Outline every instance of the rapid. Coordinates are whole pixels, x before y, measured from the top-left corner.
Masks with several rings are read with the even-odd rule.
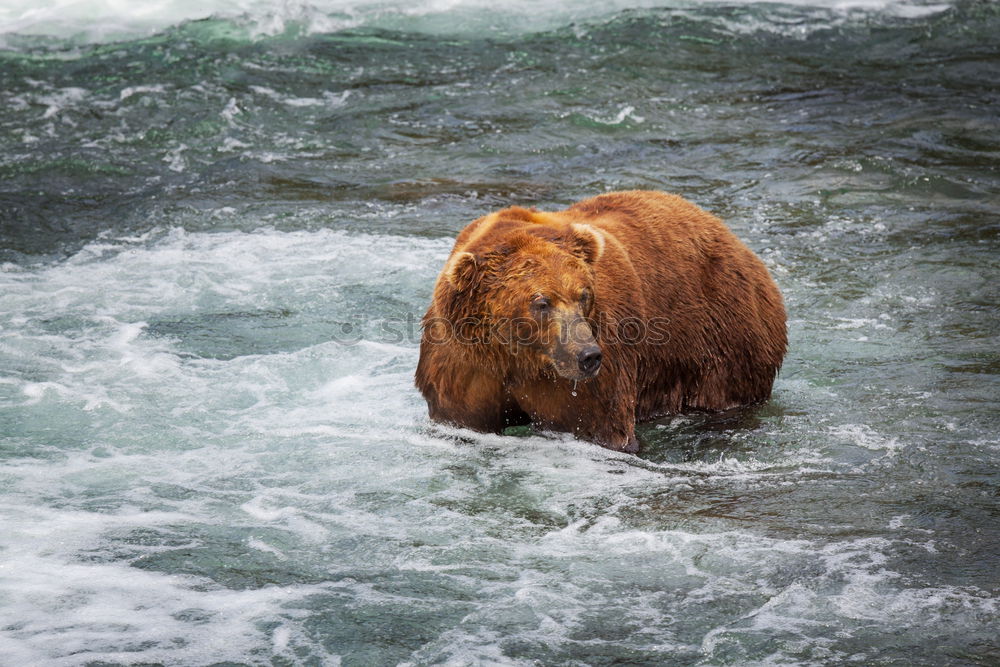
[[[139,6],[96,0],[47,7],[14,0],[0,10],[0,665],[612,665],[987,665],[1000,663],[1000,293],[1000,41],[1000,5],[978,1],[546,2],[460,0],[287,3],[170,0]],[[769,404],[722,415],[682,415],[642,426],[640,456],[613,453],[563,435],[522,430],[498,437],[432,425],[413,382],[420,319],[456,232],[476,217],[511,203],[553,209],[609,189],[674,191],[721,217],[766,263],[786,297],[791,346]]]

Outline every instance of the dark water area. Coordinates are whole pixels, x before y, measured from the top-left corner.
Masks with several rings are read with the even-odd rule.
[[[251,16],[183,21],[119,41],[6,33],[0,51],[0,516],[0,664],[326,664],[1000,665],[1000,288],[1000,3],[826,5],[674,3],[571,20],[523,18],[517,4],[417,17],[385,11],[340,28],[298,17],[262,34]],[[502,437],[432,428],[412,381],[419,318],[457,230],[490,210],[513,204],[555,209],[604,191],[636,188],[674,191],[723,218],[765,261],[786,297],[790,350],[769,404],[722,415],[683,415],[641,427],[641,456],[614,454],[564,436],[530,432]]]

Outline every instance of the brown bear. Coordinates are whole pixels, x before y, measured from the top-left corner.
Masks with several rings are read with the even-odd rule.
[[[553,213],[514,206],[482,217],[463,229],[434,288],[432,303],[425,316],[415,383],[427,401],[431,419],[486,432],[502,432],[505,427],[533,423],[544,429],[568,432],[611,449],[638,452],[635,423],[685,411],[716,411],[767,400],[786,351],[786,317],[781,294],[763,263],[717,218],[678,196],[648,190],[602,194]]]

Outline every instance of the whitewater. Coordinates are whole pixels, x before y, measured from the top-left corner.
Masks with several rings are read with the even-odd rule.
[[[942,665],[988,665],[1000,662],[1000,401],[998,274],[1000,269],[998,5],[971,1],[624,2],[189,2],[63,1],[46,5],[15,0],[0,6],[0,665]],[[770,402],[732,413],[679,415],[642,426],[640,456],[611,452],[571,437],[524,428],[490,436],[432,424],[413,382],[421,316],[457,232],[474,218],[509,204],[555,209],[600,192],[632,187],[679,193],[723,218],[766,263],[787,299],[790,348]]]

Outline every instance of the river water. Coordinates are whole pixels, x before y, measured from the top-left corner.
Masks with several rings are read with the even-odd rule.
[[[169,1],[133,7],[91,0],[46,8],[11,0],[0,18],[0,665],[753,665],[1000,665],[1000,308],[1000,5],[988,2],[826,1],[785,3],[440,1],[323,2]],[[419,318],[456,232],[474,218],[510,203],[555,208],[604,191],[630,187],[674,191],[719,215],[763,258],[784,292],[789,313],[790,350],[769,404],[728,414],[676,416],[641,428],[642,455],[616,454],[566,436],[521,430],[501,437],[433,427],[413,383]]]

